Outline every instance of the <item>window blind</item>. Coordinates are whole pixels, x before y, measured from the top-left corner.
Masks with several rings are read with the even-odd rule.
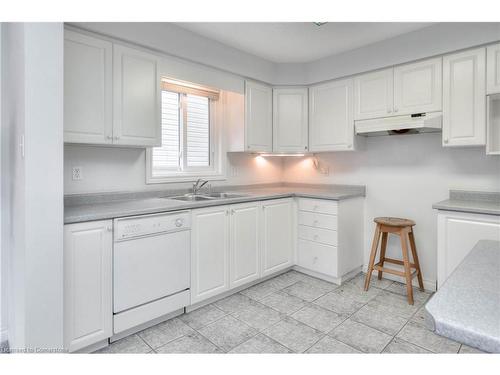
[[[210,164],[210,146],[209,99],[206,97],[191,95],[186,96],[187,107],[186,140],[186,159],[187,167],[208,167]]]
[[[199,96],[206,97],[212,100],[219,100],[219,90],[208,87],[203,86],[192,83],[169,78],[162,78],[162,89],[164,90],[171,91],[183,94],[187,94]]]
[[[166,91],[162,91],[161,119],[162,133],[162,147],[154,147],[152,153],[152,164],[154,170],[178,170],[180,166],[179,158],[180,154],[180,129],[179,125],[180,115],[180,96],[178,93]]]

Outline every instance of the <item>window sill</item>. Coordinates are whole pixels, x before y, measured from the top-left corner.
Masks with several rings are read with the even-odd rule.
[[[179,173],[178,175],[174,175],[161,177],[154,177],[148,176],[146,179],[146,184],[156,184],[173,183],[190,182],[194,182],[198,179],[202,179],[208,181],[218,181],[227,180],[226,175],[222,174],[193,173],[185,173],[183,174]]]

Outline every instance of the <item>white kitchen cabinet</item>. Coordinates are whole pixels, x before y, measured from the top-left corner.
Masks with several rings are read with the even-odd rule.
[[[444,56],[443,63],[443,146],[471,146],[486,145],[486,68],[485,64],[486,56],[486,48],[479,48]]]
[[[251,81],[245,81],[245,132],[244,139],[245,151],[266,152],[271,152],[272,150],[272,88],[263,84]]]
[[[294,262],[294,253],[295,239],[293,203],[292,199],[281,199],[262,202],[262,218],[261,222],[262,238],[262,276],[266,276],[287,268],[292,266]]]
[[[394,67],[394,104],[393,111],[394,115],[406,115],[419,113],[441,111],[442,109],[442,57],[417,62]]]
[[[393,116],[393,68],[389,68],[357,76],[354,79],[355,105],[354,116],[355,120],[369,119],[389,116]]]
[[[500,43],[487,47],[487,94],[493,94],[500,93]]]
[[[112,333],[112,220],[106,220],[64,225],[64,338],[65,348],[72,352],[107,339]]]
[[[148,147],[161,145],[161,78],[159,72],[159,58],[155,55],[121,45],[113,44],[113,142],[118,145],[143,146]]]
[[[500,217],[493,215],[456,212],[440,210],[438,213],[438,245],[437,254],[438,270],[437,279],[438,288],[442,285],[455,269],[472,249],[478,241],[483,239],[500,241]]]
[[[354,135],[354,122],[353,113],[354,109],[353,100],[353,79],[345,79],[313,86],[309,90],[309,116],[310,152],[335,151],[352,150],[355,148]]]
[[[257,202],[248,203],[230,206],[230,268],[229,272],[230,276],[230,288],[234,288],[256,280],[260,277],[260,217],[259,210],[260,206]]]
[[[211,208],[198,209],[192,211],[191,245],[191,305],[221,293],[229,289],[229,217],[230,211],[229,206],[218,206]]]
[[[112,143],[112,43],[65,29],[64,36],[64,142],[69,143],[108,144]]]
[[[294,152],[298,153],[307,151],[308,147],[308,92],[307,88],[273,88],[273,120],[272,124],[273,130],[273,152],[281,153]]]

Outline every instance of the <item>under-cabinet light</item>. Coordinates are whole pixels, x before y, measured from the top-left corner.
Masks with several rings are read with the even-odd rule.
[[[287,153],[261,153],[263,154],[259,154],[259,156],[266,157],[275,157],[279,156],[286,157],[290,156],[293,157],[301,157],[305,156],[305,154]]]

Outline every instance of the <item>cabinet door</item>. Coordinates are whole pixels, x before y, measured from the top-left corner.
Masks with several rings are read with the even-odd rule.
[[[323,151],[354,150],[354,130],[353,107],[353,79],[345,79],[311,87],[309,99],[310,117],[309,125],[310,129],[310,152]]]
[[[415,63],[399,66],[394,68],[394,114],[399,115],[404,115],[427,112],[441,111],[442,107],[442,58],[436,58],[428,60],[422,61]]]
[[[263,218],[262,223],[262,276],[266,276],[291,266],[293,265],[293,259],[295,242],[294,238],[293,221],[293,204],[291,199],[284,199],[282,200],[276,200],[262,203]]]
[[[112,220],[65,225],[64,230],[64,335],[65,347],[70,351],[75,351],[106,339],[112,335]]]
[[[233,288],[247,283],[257,279],[260,277],[259,255],[260,251],[259,234],[259,203],[244,204],[231,206],[230,227],[230,287]]]
[[[193,304],[221,293],[229,289],[229,206],[221,206],[219,207],[195,210],[192,211],[191,248],[191,303]]]
[[[272,152],[272,89],[265,85],[249,81],[245,81],[245,135],[246,151],[268,152]]]
[[[73,143],[104,144],[112,142],[112,43],[67,30],[64,31],[64,142]]]
[[[500,93],[500,43],[487,47],[487,94],[491,94]]]
[[[367,119],[383,117],[392,115],[393,109],[393,68],[391,68],[358,76],[354,78],[355,90],[355,120]]]
[[[478,241],[483,239],[500,241],[500,217],[492,215],[487,215],[453,212],[439,212],[438,217],[438,288],[442,285],[455,269],[472,249]]]
[[[486,139],[486,99],[485,76],[486,72],[485,61],[485,48],[480,48],[445,56],[443,61],[443,146],[464,146],[485,145]]]
[[[281,88],[277,89],[273,89],[273,152],[305,152],[308,148],[308,93],[307,88]]]
[[[112,47],[114,51],[113,68],[113,88],[114,108],[113,129],[114,143],[120,145],[143,146],[161,146],[161,125],[160,114],[161,95],[158,57],[154,55],[116,44]]]

